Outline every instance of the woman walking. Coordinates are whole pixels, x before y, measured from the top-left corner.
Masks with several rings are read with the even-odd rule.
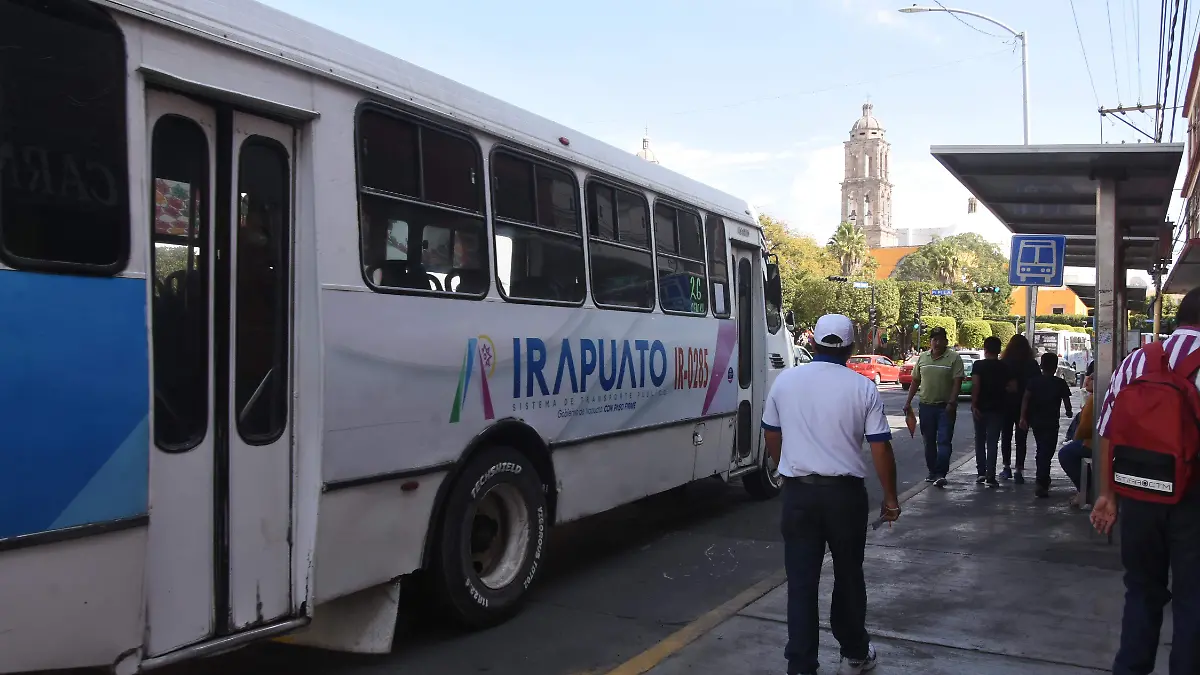
[[[1027,452],[1028,430],[1020,428],[1021,407],[1027,384],[1031,378],[1040,376],[1040,368],[1034,358],[1029,341],[1022,335],[1014,335],[1009,341],[1001,357],[1006,369],[1008,381],[1006,386],[1005,413],[1001,435],[1001,445],[1003,468],[999,477],[1004,480],[1012,480],[1018,484],[1024,483],[1023,469]],[[1014,431],[1016,436],[1016,469],[1015,474],[1011,465]]]

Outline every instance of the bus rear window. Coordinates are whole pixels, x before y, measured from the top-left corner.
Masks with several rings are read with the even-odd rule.
[[[125,51],[121,31],[103,10],[82,0],[0,0],[0,199],[0,260],[11,267],[115,273],[123,269],[129,250],[129,215],[127,173]]]

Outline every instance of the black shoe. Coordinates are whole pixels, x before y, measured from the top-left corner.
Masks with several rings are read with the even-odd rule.
[[[1024,484],[1025,480],[1021,472],[1017,472],[1013,477],[1013,482],[1016,484]]]
[[[931,473],[925,478],[925,482],[928,483],[934,483],[937,479],[935,475]]]
[[[989,477],[986,482],[987,488],[999,488],[999,483],[997,479],[993,477]]]
[[[976,483],[977,485],[981,485],[986,483],[987,481],[987,476],[985,475],[979,475],[977,478]]]
[[[1042,485],[1038,485],[1035,490],[1035,497],[1043,499],[1048,497],[1048,487]]]
[[[944,477],[938,477],[935,482],[935,485],[940,488],[946,487],[948,480]]]
[[[1007,480],[1012,479],[1012,472],[1010,467],[1005,466],[1000,474],[1000,479]]]

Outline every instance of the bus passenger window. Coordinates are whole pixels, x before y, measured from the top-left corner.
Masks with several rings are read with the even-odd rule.
[[[0,26],[6,27],[0,54],[0,258],[13,268],[75,270],[114,274],[123,269],[129,254],[130,229],[126,119],[126,54],[121,30],[102,8],[91,3],[0,2]]]
[[[368,109],[359,116],[360,225],[364,276],[375,289],[443,293],[476,298],[486,295],[490,287],[485,241],[486,227],[483,211],[482,180],[482,159],[473,141],[382,110]]]
[[[511,300],[542,300],[573,303],[581,303],[585,294],[583,248],[576,185],[570,173],[499,150],[492,157],[492,180],[495,210],[497,277],[502,295]]]
[[[660,305],[664,311],[702,315],[708,312],[708,294],[704,256],[704,246],[699,217],[695,212],[682,210],[665,203],[658,203],[655,207],[655,232],[658,266],[658,278]]]
[[[592,181],[587,186],[588,213],[591,226],[589,251],[591,264],[593,298],[597,305],[618,307],[652,309],[655,300],[653,261],[649,245],[648,223],[649,211],[645,198],[633,192]]]
[[[730,298],[728,274],[728,257],[726,233],[722,217],[709,214],[705,220],[708,249],[708,267],[713,311],[713,315],[719,318],[728,318],[730,314]]]

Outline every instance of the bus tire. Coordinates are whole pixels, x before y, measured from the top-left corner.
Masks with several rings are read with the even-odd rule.
[[[433,572],[441,605],[451,619],[468,628],[486,628],[505,621],[517,612],[540,572],[548,526],[548,508],[541,480],[533,464],[525,455],[510,447],[497,446],[485,450],[470,461],[449,494],[437,544]]]
[[[756,470],[743,476],[742,481],[745,490],[753,499],[763,501],[776,497],[782,491],[783,477],[767,466],[766,452],[765,451],[762,465]]]

